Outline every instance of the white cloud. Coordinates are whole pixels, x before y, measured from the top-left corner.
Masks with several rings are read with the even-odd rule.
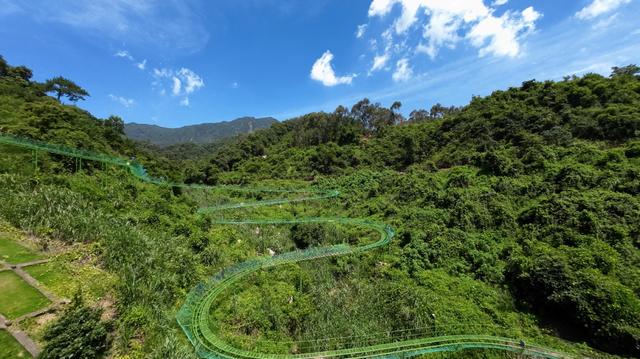
[[[173,82],[172,88],[172,92],[174,96],[176,96],[180,95],[181,89],[181,80],[176,77],[172,77],[172,84]]]
[[[593,25],[593,28],[596,30],[608,28],[609,26],[613,24],[618,17],[619,13],[615,13],[615,14],[609,16],[604,19],[598,21],[598,22]]]
[[[165,77],[171,77],[171,75],[173,72],[172,70],[164,68],[159,69],[155,68],[154,67],[153,72],[154,77],[160,78]]]
[[[529,7],[520,13],[520,16],[514,16],[508,11],[500,17],[488,16],[483,19],[473,27],[467,35],[473,46],[480,48],[479,53],[480,57],[490,54],[498,56],[503,56],[516,57],[520,52],[520,44],[517,38],[518,34],[525,33],[532,31],[535,27],[534,23],[542,16],[531,7]]]
[[[504,5],[509,1],[507,0],[495,0],[492,4],[492,6],[500,6]]]
[[[389,59],[389,55],[390,54],[386,53],[382,55],[377,55],[374,57],[372,66],[370,70],[370,72],[374,72],[381,69],[385,66]]]
[[[366,32],[368,25],[366,24],[361,24],[363,25],[358,25],[356,33],[356,38],[362,38]]]
[[[145,58],[142,62],[136,62],[136,59],[126,50],[118,50],[113,56],[118,57],[126,59],[135,64],[136,67],[141,70],[145,70],[147,61]]]
[[[127,108],[128,108],[132,107],[135,103],[136,102],[132,99],[128,99],[120,96],[112,95],[114,94],[110,94],[108,95],[110,99],[119,103],[123,106]]]
[[[328,49],[320,58],[316,60],[312,67],[310,75],[311,79],[322,82],[321,83],[325,86],[331,87],[340,84],[350,84],[355,76],[354,74],[346,76],[336,76],[335,72],[331,64],[331,62],[334,56]]]
[[[522,38],[535,29],[535,23],[542,15],[531,7],[521,11],[507,11],[499,17],[494,15],[495,9],[485,5],[483,0],[461,0],[457,1],[437,0],[373,0],[370,5],[368,13],[370,17],[378,16],[383,17],[390,13],[396,3],[401,9],[400,15],[394,20],[392,27],[395,34],[394,47],[401,50],[405,47],[419,53],[424,53],[434,59],[442,47],[455,48],[456,44],[462,40],[469,40],[471,45],[477,48],[480,56],[490,55],[516,57],[520,52]],[[417,44],[413,45],[405,44],[413,38],[408,32],[419,24],[422,35]],[[495,0],[493,6],[505,5],[506,0]],[[388,29],[380,36],[384,39],[390,36]]]
[[[125,58],[131,61],[134,61],[134,59],[127,50],[119,50],[113,55],[116,57]]]
[[[178,75],[186,84],[184,88],[186,94],[190,94],[195,91],[203,87],[204,87],[204,83],[201,77],[191,70],[186,68],[182,68],[178,71]]]
[[[584,20],[588,20],[597,17],[602,14],[610,12],[625,4],[629,3],[632,0],[593,0],[590,4],[578,11],[575,16],[580,19]]]
[[[368,13],[368,17],[379,16],[383,16],[387,14],[391,9],[397,0],[373,0],[369,8]]]
[[[203,79],[192,70],[183,67],[177,70],[166,68],[154,68],[152,72],[154,79],[153,86],[158,90],[161,95],[165,95],[167,92],[166,87],[170,88],[171,94],[175,97],[181,97],[180,104],[187,107],[190,103],[188,96],[205,86]]]
[[[425,53],[433,59],[437,56],[440,47],[445,46],[451,48],[455,47],[455,43],[459,40],[458,31],[462,23],[462,19],[456,17],[444,12],[436,12],[431,15],[429,23],[424,26],[423,36],[427,41],[427,46],[422,43],[419,43],[415,51]]]
[[[396,69],[392,76],[393,80],[397,82],[403,82],[409,80],[413,75],[413,71],[409,64],[408,59],[404,58],[397,61],[396,65]]]

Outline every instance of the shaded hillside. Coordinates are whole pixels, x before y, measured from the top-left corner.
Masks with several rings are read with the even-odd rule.
[[[278,121],[271,117],[258,118],[250,117],[243,117],[231,121],[227,121],[186,126],[178,128],[166,128],[154,125],[130,123],[125,125],[125,132],[128,137],[134,140],[150,142],[150,143],[161,146],[167,146],[180,143],[196,143],[201,144],[215,142],[222,139],[235,136],[241,134],[251,133],[257,130],[267,128]]]

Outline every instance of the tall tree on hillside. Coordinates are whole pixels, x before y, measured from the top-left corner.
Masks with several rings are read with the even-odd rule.
[[[71,102],[76,102],[79,100],[84,100],[86,96],[90,96],[88,92],[76,84],[72,81],[60,76],[46,81],[44,85],[44,91],[47,93],[54,92],[59,102],[63,96],[67,97]]]
[[[17,66],[15,67],[7,66],[7,74],[10,76],[21,79],[28,82],[32,78],[33,74],[32,70],[24,66]]]
[[[417,109],[419,110],[415,110],[411,111],[409,118],[409,122],[420,122],[426,120],[430,118],[429,113],[427,110],[421,109]]]
[[[0,77],[6,76],[8,72],[9,66],[4,58],[0,55]]]
[[[124,126],[125,128],[124,121],[118,116],[117,116],[111,115],[113,116],[109,116],[105,121],[104,119],[104,125],[112,129],[117,133],[120,134],[124,134]]]
[[[625,76],[625,75],[629,76],[640,75],[640,67],[634,64],[631,64],[626,66],[620,67],[613,67],[611,77],[621,76]]]
[[[401,107],[402,105],[400,101],[396,101],[391,105],[390,109],[392,118],[392,124],[398,124],[396,123],[402,124],[404,120],[404,118],[398,111]]]
[[[364,99],[358,102],[352,106],[351,113],[354,118],[361,124],[362,128],[368,131],[372,126],[373,121],[374,117],[375,108],[366,97]]]
[[[431,119],[439,119],[449,114],[455,113],[460,111],[460,109],[454,106],[445,107],[439,103],[437,103],[431,107],[429,115]]]

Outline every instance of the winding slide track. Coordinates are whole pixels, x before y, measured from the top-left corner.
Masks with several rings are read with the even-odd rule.
[[[237,348],[224,341],[212,329],[211,307],[217,298],[234,284],[256,271],[284,264],[365,252],[387,245],[395,235],[394,229],[385,224],[364,220],[339,217],[335,218],[317,218],[232,221],[218,220],[212,223],[235,225],[250,224],[256,225],[314,223],[330,223],[354,225],[376,231],[380,237],[376,242],[360,246],[342,244],[298,250],[277,255],[260,257],[243,262],[224,269],[192,289],[177,316],[177,321],[201,358],[299,359],[322,358],[406,358],[430,353],[449,352],[471,349],[489,349],[506,351],[528,356],[547,358],[567,358],[568,356],[550,349],[528,345],[520,340],[490,335],[449,335],[385,342],[379,344],[347,345],[338,349],[290,354],[261,353]],[[174,183],[150,177],[142,165],[119,157],[35,141],[29,139],[0,134],[0,144],[17,146],[34,151],[34,159],[37,166],[37,152],[40,151],[118,166],[128,169],[132,175],[145,182],[183,188],[211,189],[211,186]],[[210,213],[227,209],[282,204],[338,197],[339,192],[334,190],[294,190],[229,186],[217,186],[216,189],[228,189],[232,191],[294,194],[300,197],[289,199],[274,199],[252,202],[200,208],[200,213]]]

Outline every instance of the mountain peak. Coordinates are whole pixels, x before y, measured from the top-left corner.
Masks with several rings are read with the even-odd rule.
[[[258,118],[247,116],[228,121],[224,121],[215,123],[205,123],[185,126],[177,128],[168,128],[155,125],[132,123],[125,124],[125,132],[128,137],[134,140],[140,141],[144,141],[161,146],[167,146],[179,143],[208,143],[215,142],[222,139],[246,133],[250,133],[260,129],[267,128],[278,121],[275,118],[269,117]]]

